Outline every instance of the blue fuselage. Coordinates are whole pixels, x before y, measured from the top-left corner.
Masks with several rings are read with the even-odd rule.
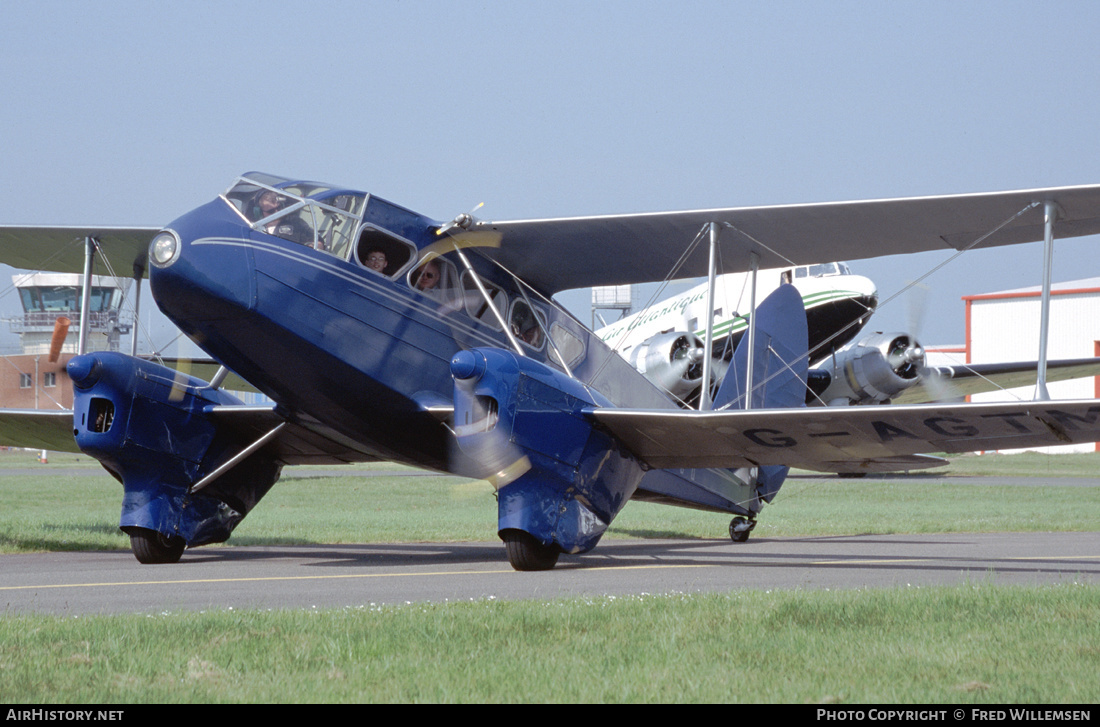
[[[404,271],[384,276],[365,267],[353,248],[345,258],[254,229],[221,197],[168,225],[181,241],[179,256],[170,265],[150,268],[151,287],[158,306],[200,347],[269,396],[291,420],[321,422],[380,457],[448,470],[448,431],[428,409],[452,404],[453,383],[448,365],[457,351],[477,347],[516,348],[535,361],[548,362],[552,346],[515,343],[504,334],[498,318],[481,310],[488,307],[474,286],[457,281],[465,272],[453,252],[438,259],[440,265],[450,266],[456,288],[445,300],[419,291],[410,278],[418,251],[443,239],[434,235],[437,224],[372,196],[365,206],[362,225],[389,231],[416,246]],[[518,305],[536,309],[545,330],[555,331],[576,374],[627,382],[612,387],[611,400],[648,407],[673,405],[636,372],[592,339],[590,332],[565,313],[535,302],[534,292],[521,293],[513,280],[473,253],[467,255],[480,278],[494,291],[503,317],[515,316]]]

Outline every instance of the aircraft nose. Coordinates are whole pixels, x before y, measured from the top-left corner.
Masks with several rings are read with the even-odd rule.
[[[246,240],[226,237],[204,237],[195,239],[180,234],[179,250],[173,250],[167,262],[159,265],[154,257],[149,274],[151,292],[159,308],[178,325],[183,321],[199,322],[237,318],[251,310],[255,304],[255,284],[253,263]]]

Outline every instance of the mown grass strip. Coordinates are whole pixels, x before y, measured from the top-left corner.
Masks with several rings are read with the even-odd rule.
[[[0,700],[29,703],[329,702],[603,702],[1096,703],[1100,698],[1100,588],[1076,584],[1044,588],[977,586],[814,593],[742,591],[725,594],[676,594],[521,602],[484,601],[318,611],[233,611],[69,618],[15,615],[0,620]]]

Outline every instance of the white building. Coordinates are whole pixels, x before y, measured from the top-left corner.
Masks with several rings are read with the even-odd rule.
[[[973,363],[1030,361],[1038,359],[1041,298],[1041,287],[1024,288],[963,297],[966,314],[966,361]],[[1100,277],[1053,284],[1050,305],[1050,327],[1047,352],[1048,360],[1085,358],[1100,356]],[[1052,399],[1077,399],[1100,398],[1100,376],[1047,384]],[[973,401],[998,401],[1034,398],[1035,386],[1031,386],[972,396]],[[1089,444],[1045,448],[1049,452],[1100,451],[1100,446]]]

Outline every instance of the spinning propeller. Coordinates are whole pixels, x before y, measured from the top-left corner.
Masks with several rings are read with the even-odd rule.
[[[453,357],[450,366],[454,382],[454,440],[451,460],[458,463],[464,474],[489,481],[497,490],[515,480],[529,470],[531,466],[527,457],[510,438],[510,422],[502,420],[499,402],[482,380],[489,366],[483,353],[475,350],[462,350]]]
[[[927,285],[914,283],[908,297],[908,327],[913,344],[920,348],[919,361],[914,353],[907,352],[900,355],[909,358],[909,366],[917,366],[916,374],[920,380],[918,385],[928,392],[929,402],[953,400],[961,397],[948,378],[940,375],[936,369],[927,366],[925,350],[917,342],[923,327],[927,310],[926,302],[929,290]],[[899,365],[905,365],[901,358],[897,358]],[[894,363],[895,357],[891,355],[891,362]]]

